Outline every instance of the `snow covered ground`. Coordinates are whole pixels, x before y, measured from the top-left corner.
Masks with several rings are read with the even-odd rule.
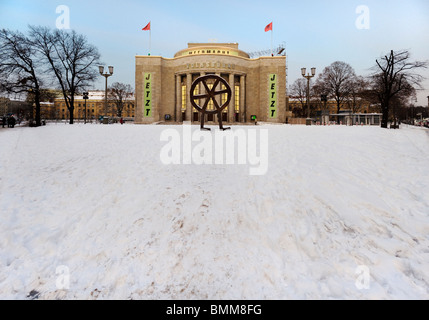
[[[168,143],[159,139],[165,130],[175,130],[184,138],[182,126],[144,125],[49,124],[39,128],[20,127],[0,129],[0,299],[354,299],[429,299],[429,130],[406,126],[398,130],[388,130],[377,127],[343,126],[315,127],[280,125],[242,126],[233,130],[268,132],[268,171],[261,175],[249,175],[250,164],[165,164],[159,155]]]

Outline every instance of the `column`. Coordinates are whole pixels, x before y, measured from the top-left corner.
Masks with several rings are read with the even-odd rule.
[[[190,101],[190,91],[192,84],[192,73],[188,73],[186,79],[186,117],[186,121],[191,121],[192,123],[192,108],[193,108]]]
[[[245,77],[247,76],[243,75],[241,76],[240,77],[240,120],[241,122],[245,122],[246,121],[248,116],[247,113],[247,108],[245,98]]]
[[[216,95],[215,98],[218,105],[221,106],[221,95],[219,94],[220,95]],[[216,113],[213,117],[213,121],[216,123],[218,123],[218,120],[217,115]],[[216,91],[220,91],[221,89],[222,84],[220,83],[219,83],[216,89]],[[218,72],[215,73],[215,74],[220,77],[221,77],[221,74]]]
[[[203,94],[207,92],[206,91],[204,86],[202,82],[200,82],[199,89],[199,94]],[[200,107],[202,107],[205,102],[205,100],[203,99],[199,102]],[[200,72],[200,76],[202,76],[206,75],[206,72]],[[203,114],[199,112],[199,117],[202,117],[203,115]],[[207,121],[207,118],[205,118],[204,121]],[[201,122],[201,118],[199,118],[200,120]]]
[[[231,100],[228,107],[228,122],[232,123],[234,121],[235,100],[235,85],[234,81],[235,81],[233,72],[230,74],[229,75],[229,84],[231,88]]]
[[[176,76],[176,99],[174,115],[174,121],[179,121],[181,118],[181,76],[182,75],[178,74]]]

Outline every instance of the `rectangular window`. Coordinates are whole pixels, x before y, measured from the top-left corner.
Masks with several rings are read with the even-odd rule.
[[[193,93],[194,96],[199,94],[199,88],[200,87],[196,86]],[[198,112],[198,110],[193,107],[192,110],[193,108],[193,112]],[[198,100],[197,104],[200,105],[200,103]],[[198,120],[199,119],[195,120],[198,121]],[[196,100],[195,98],[194,101]]]
[[[238,113],[240,109],[240,87],[239,85],[235,85],[235,112],[237,112]]]
[[[228,94],[225,93],[221,94],[221,107],[225,102],[226,104],[227,99],[227,95]],[[225,90],[226,88],[227,87],[223,84],[221,84],[221,90]],[[227,106],[223,111],[223,112],[227,112],[228,108]]]
[[[214,104],[212,99],[211,98],[208,104],[207,109],[208,110],[214,110]],[[210,90],[213,88],[213,84],[209,84],[207,85]]]
[[[184,84],[182,84],[181,91],[181,100],[182,110],[186,110],[186,85]]]

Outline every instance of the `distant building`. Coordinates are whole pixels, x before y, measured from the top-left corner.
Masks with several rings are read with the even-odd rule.
[[[372,125],[379,125],[379,118],[381,114],[376,111],[378,111],[378,107],[368,102],[360,99],[357,103],[361,106],[355,108],[355,113],[351,109],[351,104],[346,102],[340,105],[340,110],[337,114],[337,102],[333,99],[327,100],[326,105],[319,99],[311,99],[310,103],[311,109],[311,117],[316,121],[323,123],[330,121],[337,121],[344,124],[351,124],[362,123]],[[303,121],[299,122],[293,121],[293,118],[302,117],[306,118],[308,113],[306,103],[306,99],[294,96],[290,96],[288,99],[288,109],[293,113],[292,123],[304,123]]]
[[[337,114],[330,114],[329,116],[331,121],[335,121],[338,117],[338,121],[342,124],[349,125],[381,125],[382,113],[353,113],[349,110],[344,110]]]
[[[256,116],[258,121],[284,123],[287,117],[292,115],[286,111],[286,56],[268,56],[251,59],[247,53],[239,49],[237,43],[189,43],[188,48],[178,51],[173,58],[166,58],[159,56],[136,56],[135,78],[136,96],[136,123],[154,123],[170,117],[172,121],[181,122],[185,121],[194,122],[200,122],[201,115],[192,105],[190,99],[190,91],[192,83],[200,76],[213,74],[222,77],[229,85],[232,91],[230,105],[222,112],[222,121],[233,123],[239,123],[250,122],[252,116]],[[218,121],[216,116],[212,114],[206,114],[205,122],[214,124]],[[196,94],[204,93],[205,89],[202,85],[196,88]],[[226,98],[226,94],[218,95],[219,103]],[[210,102],[207,110],[214,110],[214,106]]]
[[[95,90],[93,91],[88,91],[89,95],[86,101],[86,117],[88,120],[95,119],[99,119],[99,117],[107,115],[109,117],[117,117],[117,107],[113,101],[108,100],[107,111],[106,115],[105,100],[105,90]],[[69,111],[66,105],[64,98],[56,98],[54,104],[55,114],[49,113],[49,119],[69,119],[70,117]],[[79,120],[83,120],[85,117],[85,100],[82,95],[75,96],[74,105],[74,119]],[[133,95],[132,97],[126,100],[122,112],[122,117],[133,120],[135,116],[135,99]]]

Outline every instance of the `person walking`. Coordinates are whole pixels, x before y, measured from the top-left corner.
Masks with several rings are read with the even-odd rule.
[[[13,128],[14,128],[14,127],[16,123],[16,118],[15,120],[14,116],[10,116],[8,122],[8,127]]]
[[[7,121],[6,117],[4,115],[2,118],[2,127],[4,128]]]

